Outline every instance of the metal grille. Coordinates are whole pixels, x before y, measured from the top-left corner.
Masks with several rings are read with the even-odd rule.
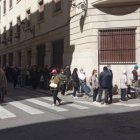
[[[132,28],[126,29],[118,29],[104,30],[100,30],[99,33],[99,45],[100,43],[99,50],[99,61],[100,65],[102,63],[135,63],[136,59],[135,53],[136,49],[135,44],[135,30],[137,29]]]

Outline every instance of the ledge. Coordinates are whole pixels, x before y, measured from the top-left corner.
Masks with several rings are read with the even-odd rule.
[[[140,0],[97,0],[91,3],[91,5],[95,7],[105,6],[109,6],[122,5],[129,5],[127,4],[131,5],[140,4]]]

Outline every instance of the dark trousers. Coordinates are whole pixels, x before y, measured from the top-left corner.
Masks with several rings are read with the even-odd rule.
[[[126,99],[127,89],[121,89],[121,99],[122,101],[126,101]]]
[[[99,96],[98,94],[98,100],[96,101],[104,103],[108,103],[109,89],[100,87],[99,90],[99,94],[98,92]],[[103,97],[102,98],[102,96],[103,96]]]
[[[13,82],[13,87],[15,88],[18,82],[18,79],[14,79]]]
[[[58,96],[58,90],[52,90],[53,100],[53,101],[55,105],[57,100],[59,103],[60,99],[56,96]]]
[[[78,87],[74,87],[73,97],[74,96],[75,98],[76,94],[76,91],[78,91]]]
[[[4,88],[0,88],[0,101],[4,101],[4,94],[5,96]]]
[[[62,96],[63,95],[65,95],[66,88],[66,84],[62,84],[60,88]]]
[[[93,101],[96,101],[96,98],[98,93],[98,89],[93,89]]]
[[[109,88],[109,103],[112,103],[112,88],[113,87]]]

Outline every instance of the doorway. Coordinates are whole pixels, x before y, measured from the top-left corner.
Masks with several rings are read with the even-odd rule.
[[[64,40],[62,39],[63,40],[58,40],[53,42],[52,45],[52,66],[55,67],[60,67],[58,68],[63,67],[63,60],[64,46]]]

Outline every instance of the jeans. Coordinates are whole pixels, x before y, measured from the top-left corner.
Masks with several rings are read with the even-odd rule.
[[[73,97],[74,96],[75,98],[76,94],[76,91],[78,91],[78,87],[74,87]]]
[[[121,89],[121,99],[122,101],[126,101],[126,99],[127,89]]]
[[[112,88],[113,87],[109,88],[109,102],[112,103]]]
[[[98,100],[96,101],[101,102],[102,101],[104,103],[108,103],[109,89],[105,88],[107,89],[102,88],[101,86],[99,89],[98,98]]]
[[[93,89],[93,101],[96,101],[96,98],[98,93],[98,89]]]
[[[57,97],[58,93],[58,90],[52,90],[53,100],[54,104],[56,104],[56,99],[59,103],[61,100]]]
[[[66,83],[65,83],[60,86],[60,90],[62,95],[65,95],[66,87]]]

